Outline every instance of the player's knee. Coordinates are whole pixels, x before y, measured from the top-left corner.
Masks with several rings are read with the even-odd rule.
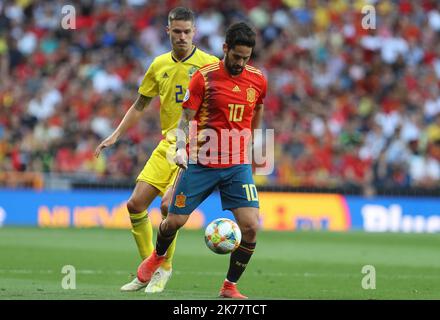
[[[166,220],[163,220],[160,227],[162,234],[169,235],[175,234],[181,226],[175,221],[168,219],[164,219]]]
[[[130,198],[127,203],[127,208],[129,213],[138,213],[142,212],[146,209],[145,204],[138,200],[134,198]]]
[[[255,241],[258,230],[258,222],[248,222],[250,223],[246,223],[241,226],[242,237],[245,241],[249,242],[249,241],[253,242]]]
[[[175,230],[176,231],[183,227],[188,217],[183,215],[179,215],[171,214],[172,215],[168,215],[165,221],[167,222],[167,224],[171,230]]]
[[[162,201],[160,207],[161,212],[162,216],[162,217],[166,217],[168,214],[168,209],[169,205],[168,202],[166,202]]]
[[[169,224],[171,229],[175,231],[176,231],[182,227],[182,224],[178,221],[174,220],[169,222],[171,223]]]
[[[160,223],[159,228],[159,234],[163,237],[168,237],[174,234],[175,234],[175,230],[173,230],[172,226],[168,223],[167,219],[165,219]]]
[[[160,207],[161,211],[162,217],[166,217],[168,214],[168,209],[171,201],[172,195],[171,189],[168,189],[165,193],[162,199]]]

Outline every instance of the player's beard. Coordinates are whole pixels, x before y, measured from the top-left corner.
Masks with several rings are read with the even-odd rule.
[[[244,68],[239,65],[235,65],[230,62],[227,55],[225,57],[225,65],[228,71],[231,75],[238,75],[242,73]]]

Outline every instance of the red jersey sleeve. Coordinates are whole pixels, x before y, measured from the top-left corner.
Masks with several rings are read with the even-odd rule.
[[[204,98],[205,86],[205,81],[203,75],[198,71],[196,71],[193,76],[191,80],[188,88],[184,97],[182,107],[191,109],[197,111],[202,103]]]
[[[262,78],[262,87],[261,94],[260,94],[256,103],[256,105],[263,104],[263,99],[265,98],[267,89],[267,81],[265,77],[263,75]]]

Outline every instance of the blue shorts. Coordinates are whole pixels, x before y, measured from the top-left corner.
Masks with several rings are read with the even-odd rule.
[[[254,207],[259,208],[258,194],[253,179],[251,165],[247,164],[233,166],[225,168],[212,168],[196,164],[189,164],[186,170],[180,169],[174,184],[172,200],[169,209],[170,213],[189,215],[218,187],[221,197],[221,201],[223,210],[229,210],[244,207]]]

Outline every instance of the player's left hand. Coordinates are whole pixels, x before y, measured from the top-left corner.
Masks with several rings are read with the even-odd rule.
[[[174,163],[175,161],[176,165],[183,169],[187,169],[188,165],[188,156],[186,150],[182,148],[183,149],[178,149],[174,158]]]

